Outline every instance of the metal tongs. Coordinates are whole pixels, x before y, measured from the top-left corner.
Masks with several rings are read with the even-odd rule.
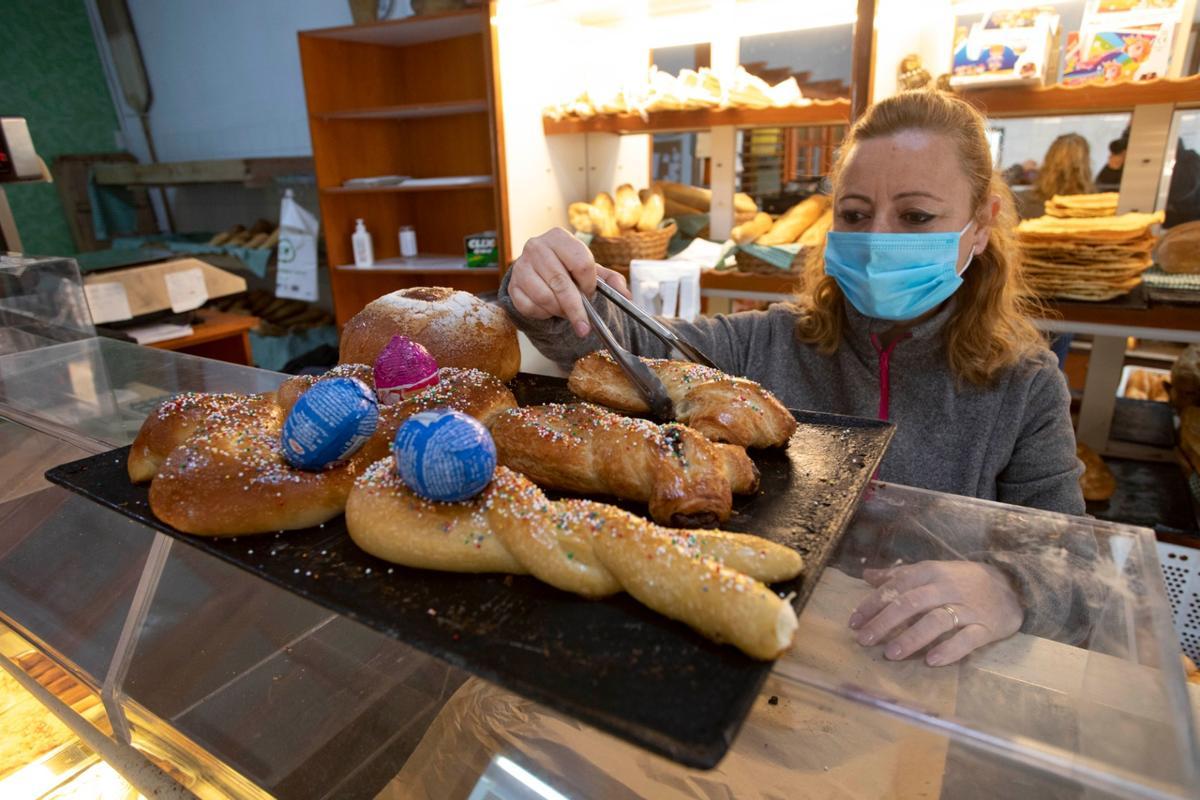
[[[675,416],[672,402],[662,382],[642,360],[623,347],[615,338],[588,298],[581,293],[581,297],[586,312],[593,327],[616,362],[646,402],[655,418],[662,420],[673,420]],[[704,353],[649,315],[598,277],[596,283],[597,291],[668,346],[674,349],[691,361],[710,367],[717,368]]]

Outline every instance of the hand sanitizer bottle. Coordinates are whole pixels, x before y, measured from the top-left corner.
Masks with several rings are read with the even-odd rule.
[[[352,243],[356,267],[370,267],[374,264],[372,236],[365,228],[363,219],[359,218],[357,222],[356,229],[352,236]]]

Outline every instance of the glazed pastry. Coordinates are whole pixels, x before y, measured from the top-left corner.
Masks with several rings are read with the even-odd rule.
[[[747,379],[734,377],[715,369],[684,361],[642,358],[663,383],[674,406],[676,419],[713,440],[748,447],[784,446],[796,428],[796,421],[790,413],[773,395],[758,384]],[[629,413],[642,414],[649,412],[648,405],[608,353],[598,350],[578,360],[570,373],[568,387],[576,395],[585,400]]]
[[[602,597],[624,590],[655,611],[683,622],[713,640],[732,643],[752,658],[773,659],[790,646],[798,623],[792,606],[761,582],[791,579],[804,567],[798,554],[788,548],[745,534],[666,530],[613,507],[586,501],[551,502],[531,481],[508,468],[498,467],[490,485],[478,497],[464,503],[432,503],[412,493],[397,476],[391,457],[372,465],[356,482],[347,506],[347,526],[352,539],[368,553],[400,565],[451,571],[528,573],[562,590],[588,597]],[[723,554],[729,562],[722,564],[714,555]]]
[[[304,376],[286,380],[278,392],[255,395],[184,395],[168,400],[146,419],[131,449],[127,469],[133,482],[152,480],[149,497],[152,511],[163,521],[184,532],[212,536],[235,535],[303,528],[322,523],[341,514],[354,479],[364,467],[387,455],[398,426],[411,415],[436,408],[452,408],[488,423],[497,414],[516,405],[515,398],[497,378],[481,371],[443,368],[438,384],[393,406],[381,406],[375,431],[365,443],[343,463],[317,471],[301,470],[286,462],[280,444],[282,426],[299,395],[328,378],[368,375],[364,383],[371,387],[370,370],[360,365],[342,365],[318,378]]]
[[[625,417],[591,404],[556,404],[513,409],[497,415],[490,425],[499,463],[521,472],[543,487],[589,494],[602,494],[649,503],[650,516],[658,523],[682,527],[708,527],[730,518],[733,493],[750,493],[757,489],[758,471],[743,448],[712,443],[690,428],[677,424],[660,426],[648,420]]]

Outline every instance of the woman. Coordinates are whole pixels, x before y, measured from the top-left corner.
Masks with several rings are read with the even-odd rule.
[[[669,323],[724,370],[759,381],[790,407],[894,420],[897,433],[879,471],[882,479],[938,490],[1078,515],[1084,511],[1066,383],[1027,315],[1014,237],[1011,195],[993,171],[983,118],[967,103],[942,93],[910,92],[878,103],[851,127],[831,176],[836,221],[822,250],[809,264],[797,305],[777,304],[771,310]],[[863,575],[878,589],[849,620],[864,645],[888,640],[888,658],[904,658],[954,630],[958,631],[925,654],[929,664],[951,664],[978,647],[1017,632],[1058,630],[1074,597],[1022,612],[1021,601],[1075,591],[1036,571],[989,557],[983,561],[927,562]],[[501,286],[501,302],[542,352],[564,365],[601,345],[589,331],[579,292],[593,293],[597,277],[626,292],[621,275],[595,264],[587,248],[564,231],[553,230],[528,242]],[[637,354],[667,356],[660,342],[624,320],[599,296],[593,301],[614,333]]]
[[[1055,195],[1090,194],[1096,191],[1091,175],[1090,147],[1086,139],[1078,134],[1071,133],[1058,136],[1047,150],[1033,187],[1030,191],[1021,194],[1019,200],[1019,216],[1023,218],[1041,217],[1045,214],[1044,203]]]

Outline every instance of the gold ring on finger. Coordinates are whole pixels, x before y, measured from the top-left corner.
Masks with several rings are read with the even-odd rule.
[[[952,620],[953,626],[956,629],[962,626],[959,616],[951,605],[947,604],[943,604],[940,608],[947,612],[950,616]]]

